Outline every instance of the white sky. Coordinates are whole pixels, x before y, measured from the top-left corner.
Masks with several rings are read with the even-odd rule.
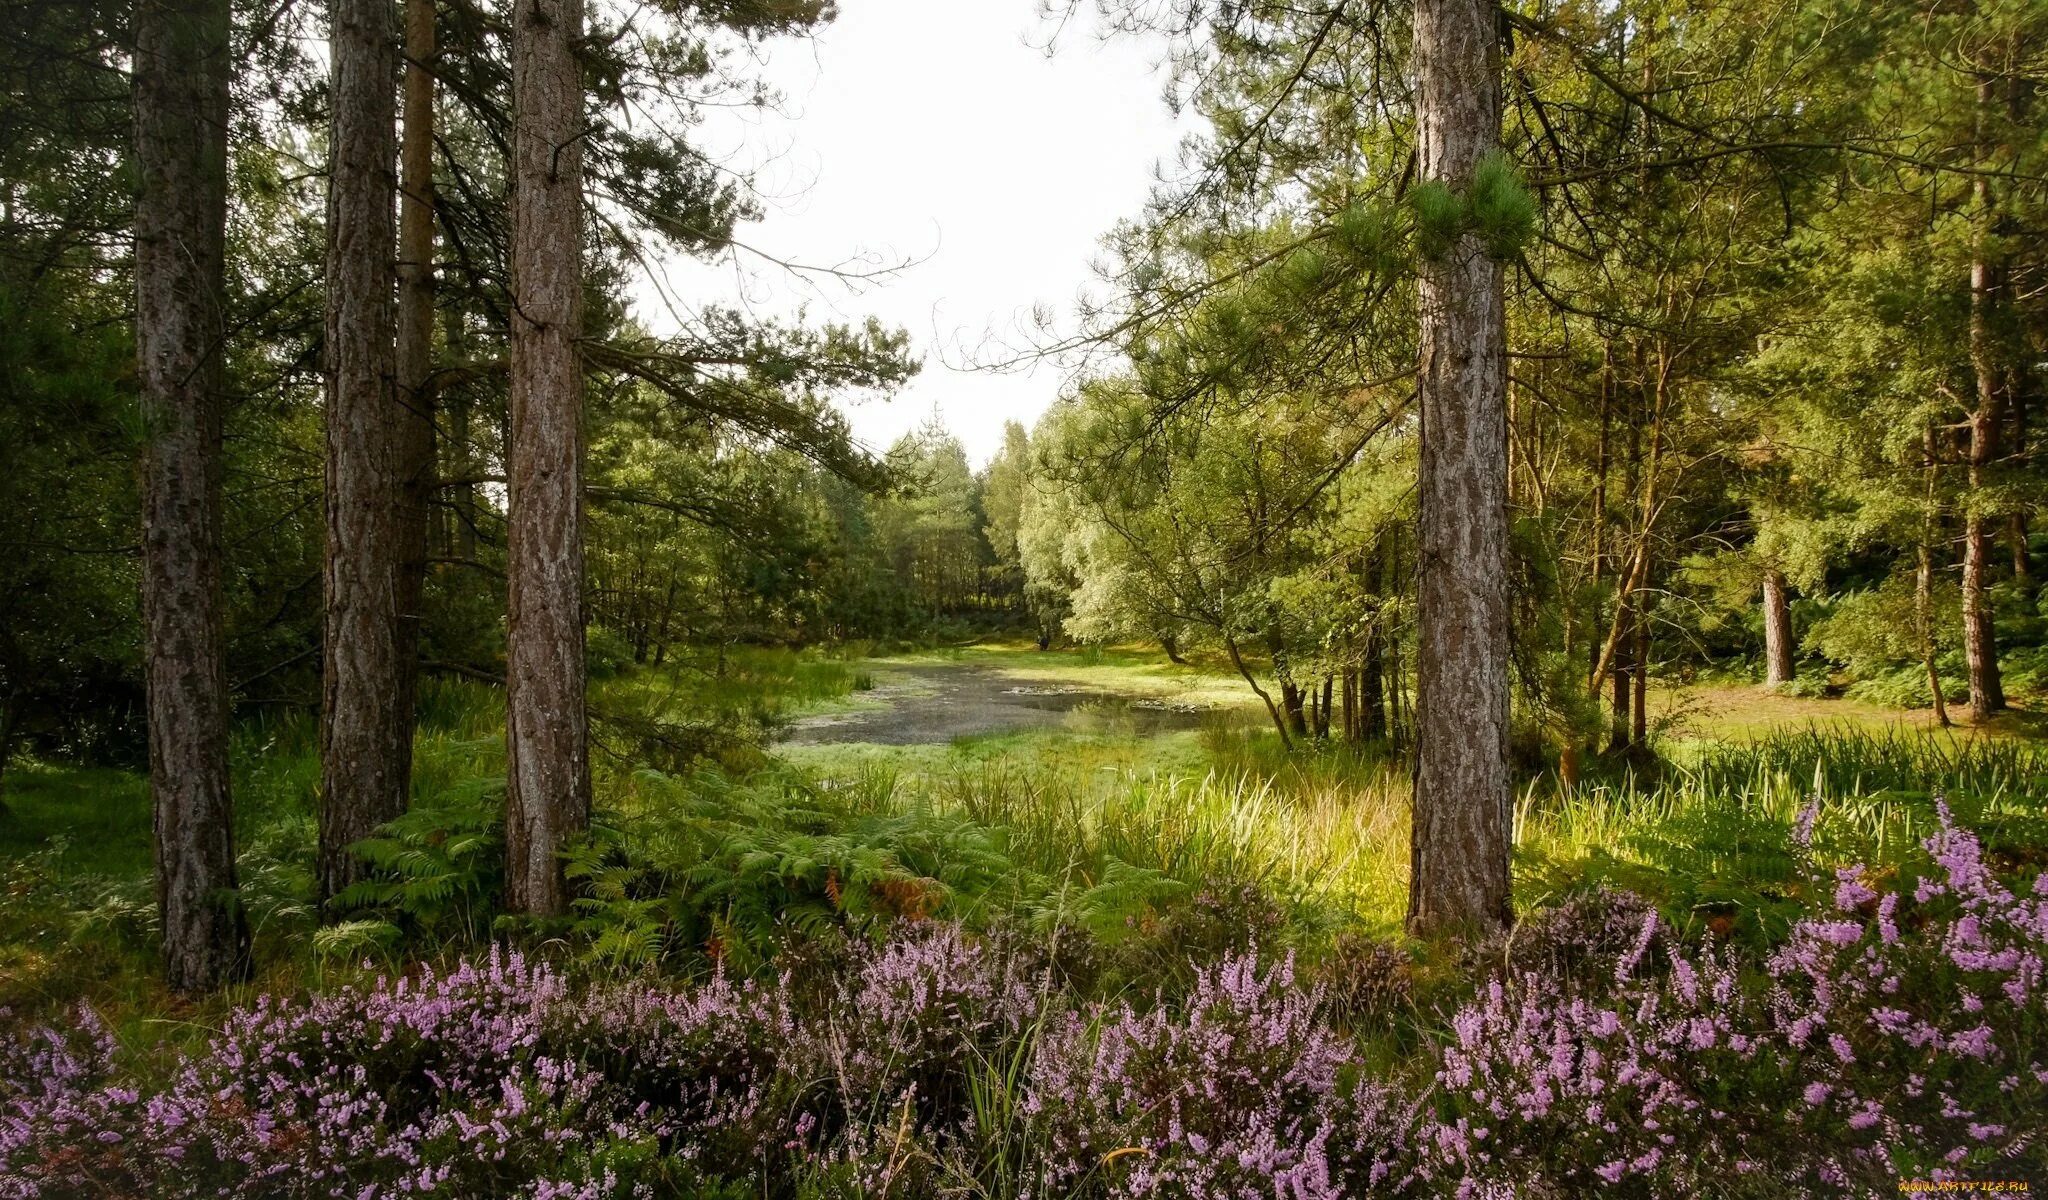
[[[755,258],[742,280],[731,269],[672,263],[664,272],[666,288],[682,303],[742,300],[765,314],[790,315],[803,305],[812,321],[878,319],[909,330],[924,370],[891,401],[870,400],[847,408],[857,438],[880,449],[937,411],[979,464],[995,452],[1006,418],[1032,424],[1063,382],[1052,365],[1007,374],[971,369],[994,356],[991,337],[1023,345],[1034,305],[1050,308],[1068,329],[1100,238],[1121,218],[1138,215],[1159,165],[1170,165],[1183,130],[1161,100],[1160,45],[1123,38],[1103,42],[1085,16],[1069,24],[1046,53],[1054,28],[1040,17],[1036,0],[844,0],[840,18],[812,40],[772,43],[760,73],[786,96],[781,113],[714,113],[705,133],[737,165],[753,165],[769,211],[740,240],[778,258],[831,266],[857,256],[876,261],[918,260],[894,278],[853,290],[833,280],[806,284]],[[661,308],[649,302],[642,315],[659,323]]]

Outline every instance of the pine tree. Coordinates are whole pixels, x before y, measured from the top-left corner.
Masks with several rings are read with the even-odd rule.
[[[512,282],[509,489],[507,687],[509,767],[507,789],[507,904],[514,912],[560,915],[567,904],[560,854],[589,823],[591,806],[584,630],[582,281],[583,85],[575,48],[582,32],[583,0],[518,0],[512,15],[513,146],[510,249]]]
[[[230,13],[226,0],[141,0],[134,14],[134,133],[140,183],[135,212],[136,345],[145,430],[142,587],[157,885],[166,983],[180,993],[208,990],[247,975],[250,937],[239,903],[228,755],[229,706],[223,605],[223,367]]]

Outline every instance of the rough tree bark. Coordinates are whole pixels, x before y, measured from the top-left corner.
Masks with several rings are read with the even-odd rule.
[[[559,852],[589,824],[590,800],[583,607],[582,462],[581,276],[583,91],[575,50],[583,25],[583,0],[517,0],[511,20],[514,116],[511,251],[513,290],[511,351],[508,560],[508,689],[507,900],[512,910],[541,915],[564,912],[567,902]]]
[[[180,993],[206,990],[248,975],[249,935],[238,901],[228,757],[228,707],[222,584],[224,292],[230,8],[226,0],[140,0],[135,11],[133,73],[134,132],[139,182],[135,214],[136,333],[141,410],[146,433],[143,479],[143,629],[157,889],[165,982]]]
[[[1767,569],[1762,579],[1762,604],[1765,641],[1766,687],[1774,687],[1790,682],[1794,676],[1793,643],[1786,582],[1783,573],[1775,569]]]
[[[325,347],[326,449],[322,743],[322,779],[317,880],[323,902],[355,880],[360,867],[349,847],[405,811],[410,786],[413,644],[406,581],[405,448],[409,411],[397,388],[394,337],[396,46],[389,0],[330,0],[331,125],[327,210]]]
[[[1424,258],[1420,272],[1420,414],[1416,766],[1408,924],[1417,933],[1455,929],[1482,933],[1510,919],[1509,868],[1511,822],[1508,770],[1508,679],[1505,331],[1502,269],[1470,231],[1441,253]],[[1413,12],[1419,176],[1462,192],[1482,156],[1498,148],[1500,117],[1498,10],[1485,0],[1419,0]]]

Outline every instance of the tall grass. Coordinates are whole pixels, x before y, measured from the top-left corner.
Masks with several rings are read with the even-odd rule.
[[[1006,850],[1018,863],[1044,875],[1092,888],[1127,867],[1191,885],[1252,884],[1289,905],[1391,929],[1398,924],[1408,869],[1406,783],[1399,771],[1375,762],[1267,772],[1248,762],[1214,761],[1200,774],[1119,760],[1122,755],[1075,740],[1061,740],[1058,751],[970,760],[951,768],[912,774],[871,765],[861,774],[858,790],[870,804],[957,814],[1007,833]]]
[[[990,755],[978,746],[912,772],[866,764],[855,788],[872,807],[956,813],[1007,834],[1006,853],[1036,872],[1090,887],[1129,867],[1195,886],[1223,882],[1255,884],[1313,923],[1313,914],[1391,934],[1399,929],[1406,903],[1410,782],[1403,762],[1343,747],[1288,755],[1268,735],[1220,729],[1205,731],[1195,769],[1137,755],[1116,740],[1021,739]],[[1847,730],[1791,733],[1703,750],[1691,760],[1613,782],[1564,787],[1548,776],[1525,784],[1515,808],[1518,902],[1527,909],[1598,881],[1631,886],[1703,920],[1724,916],[1766,938],[1792,913],[1793,825],[1812,799],[1822,802],[1811,844],[1796,851],[1832,863],[1894,864],[1934,827],[1937,796],[1985,830],[1993,849],[2048,843],[2048,747],[2008,740],[1934,741],[1918,735]]]

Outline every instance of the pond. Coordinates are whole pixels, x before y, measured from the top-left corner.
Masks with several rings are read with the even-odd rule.
[[[1220,710],[1150,697],[1134,697],[1068,684],[1045,684],[1021,680],[1002,670],[959,664],[894,669],[863,698],[880,706],[798,718],[781,739],[790,744],[868,743],[890,745],[945,744],[962,737],[1038,729],[1061,729],[1076,732],[1149,734],[1196,729]]]

